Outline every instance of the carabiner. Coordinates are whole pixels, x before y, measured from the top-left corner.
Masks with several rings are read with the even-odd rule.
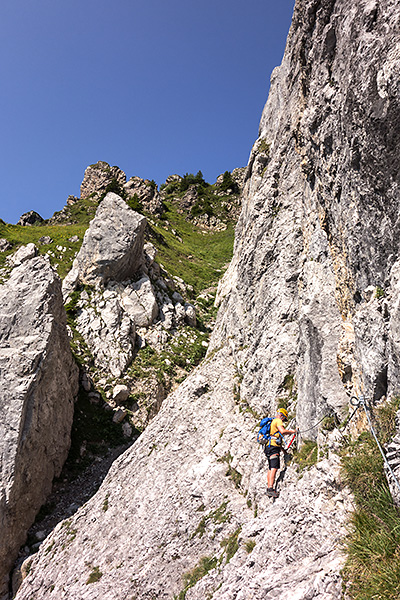
[[[350,398],[350,404],[355,407],[358,406],[360,406],[364,404],[364,397],[362,396],[356,397],[354,396]]]

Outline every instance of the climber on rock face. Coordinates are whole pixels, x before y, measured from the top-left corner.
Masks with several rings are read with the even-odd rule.
[[[280,495],[274,489],[274,485],[276,473],[280,467],[280,453],[282,446],[283,436],[286,435],[295,434],[297,430],[287,429],[284,426],[284,422],[288,422],[288,414],[285,408],[279,408],[274,419],[272,421],[270,428],[270,441],[268,445],[265,445],[264,450],[268,460],[269,469],[267,475],[267,495],[275,498]]]

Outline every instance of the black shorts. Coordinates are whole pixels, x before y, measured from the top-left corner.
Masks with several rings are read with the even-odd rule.
[[[280,453],[281,449],[280,447],[272,446],[265,446],[264,448],[264,452],[267,457],[269,469],[279,469],[280,467]]]

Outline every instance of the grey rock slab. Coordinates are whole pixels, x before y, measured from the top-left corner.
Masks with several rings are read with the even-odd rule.
[[[72,357],[66,330],[66,319],[62,299],[60,279],[45,258],[36,257],[14,269],[8,281],[0,287],[0,383],[1,395],[0,418],[0,597],[4,597],[7,589],[8,573],[30,526],[51,488],[53,477],[59,474],[69,450],[74,401],[78,386],[78,370]]]
[[[126,311],[134,321],[137,327],[147,327],[155,321],[158,315],[159,310],[153,286],[148,276],[144,275],[137,281],[119,288],[121,292],[121,303]]]
[[[254,419],[248,414],[238,412],[233,393],[234,365],[227,350],[221,350],[199,370],[187,378],[180,388],[166,399],[160,411],[135,444],[115,462],[98,493],[68,521],[58,525],[33,558],[30,569],[17,595],[18,600],[38,596],[51,587],[54,598],[88,598],[120,599],[137,595],[141,597],[174,598],[183,588],[183,575],[197,566],[201,557],[216,557],[221,564],[186,595],[193,598],[205,598],[211,590],[221,598],[245,597],[245,590],[254,589],[255,598],[262,598],[275,567],[284,569],[285,577],[279,591],[290,588],[294,598],[305,586],[321,589],[324,583],[334,586],[326,598],[333,600],[341,584],[339,574],[343,559],[335,545],[336,538],[343,534],[350,503],[346,498],[336,499],[338,480],[338,461],[333,455],[298,482],[295,470],[289,469],[281,488],[281,497],[273,504],[265,495],[266,459],[254,438]],[[225,553],[226,541],[241,528],[238,551],[228,564]],[[228,464],[243,476],[238,490],[228,472]],[[252,565],[244,548],[250,538],[256,541]],[[95,585],[87,585],[88,579],[95,566],[102,575]],[[258,518],[254,517],[254,507],[258,505]],[[292,561],[298,561],[299,569],[294,569]],[[277,525],[271,532],[271,522]]]
[[[8,262],[13,266],[19,266],[24,262],[36,256],[37,256],[38,252],[37,248],[34,243],[29,243],[25,246],[21,246],[12,256],[8,257]]]
[[[129,396],[130,392],[129,388],[125,385],[123,384],[117,384],[113,389],[112,395],[112,399],[118,404],[119,403],[123,403]]]

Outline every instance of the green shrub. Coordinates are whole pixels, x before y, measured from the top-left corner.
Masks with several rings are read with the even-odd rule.
[[[109,192],[112,192],[116,194],[122,198],[126,200],[127,196],[126,192],[121,184],[114,178],[110,182],[106,187],[103,193],[101,194],[99,202],[101,202]]]
[[[140,213],[143,212],[143,206],[138,197],[137,193],[134,193],[133,197],[128,198],[127,197],[126,202],[131,209],[135,211]]]
[[[231,174],[229,171],[225,171],[223,175],[223,180],[219,187],[220,187],[221,191],[228,191],[230,188],[234,193],[238,193],[239,189],[237,184],[233,179]]]
[[[183,192],[187,190],[191,185],[199,185],[205,187],[209,186],[209,184],[205,182],[202,172],[199,170],[196,176],[191,173],[186,173],[180,181],[180,191]]]

